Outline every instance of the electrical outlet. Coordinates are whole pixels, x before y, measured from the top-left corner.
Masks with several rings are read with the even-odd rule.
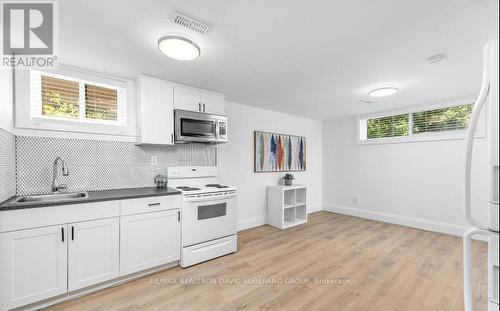
[[[353,203],[356,204],[358,203],[358,199],[355,195],[353,198]]]
[[[150,161],[151,161],[151,165],[153,166],[157,166],[158,162],[158,158],[155,156],[151,156]]]

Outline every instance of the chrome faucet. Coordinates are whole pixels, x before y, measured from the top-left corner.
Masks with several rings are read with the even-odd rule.
[[[62,164],[62,174],[63,176],[67,176],[70,174],[69,173],[66,162],[59,157],[58,157],[54,160],[53,165],[53,171],[52,188],[52,192],[57,194],[60,190],[68,188],[66,187],[68,186],[64,184],[60,184],[57,178],[57,173],[58,163],[61,162]]]

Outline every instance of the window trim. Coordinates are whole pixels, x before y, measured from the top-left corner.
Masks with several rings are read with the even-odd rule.
[[[30,70],[22,69],[16,69],[14,78],[15,84],[15,98],[16,102],[15,117],[15,129],[25,135],[46,136],[51,137],[70,136],[74,138],[89,139],[93,139],[97,137],[104,140],[127,141],[134,141],[136,136],[135,85],[135,81],[127,79],[123,79],[106,75],[70,67],[61,64],[58,68],[38,70],[44,74],[53,75],[58,75],[64,79],[73,79],[86,81],[90,84],[117,87],[122,88],[126,93],[124,105],[126,106],[126,117],[122,125],[110,124],[105,121],[86,120],[85,122],[76,122],[70,119],[45,117],[39,118],[32,118],[31,111],[31,79]]]
[[[464,98],[448,100],[403,108],[401,109],[388,110],[369,114],[357,115],[355,121],[356,145],[366,145],[389,144],[406,143],[432,141],[449,140],[458,140],[465,139],[467,129],[461,130],[423,133],[417,134],[413,134],[412,129],[413,113],[430,110],[446,108],[462,105],[475,102],[476,96],[469,96]],[[366,120],[376,118],[391,116],[402,114],[409,114],[409,136],[392,137],[369,139],[361,139],[362,135],[361,131]],[[475,135],[476,138],[482,138],[486,137],[486,133],[487,109],[483,109],[479,117],[480,122],[478,124]]]
[[[44,116],[41,112],[38,114],[33,114],[33,107],[31,107],[31,118],[43,121],[44,120],[69,122],[81,124],[103,124],[112,126],[123,127],[127,127],[127,116],[128,112],[127,105],[127,93],[125,88],[114,85],[106,84],[73,77],[54,73],[37,70],[30,70],[30,79],[35,78],[31,75],[36,75],[36,78],[41,78],[41,75],[64,80],[79,83],[79,118],[69,118],[50,116]],[[85,93],[84,89],[86,84],[115,90],[117,93],[117,109],[125,109],[124,121],[119,119],[119,112],[117,115],[117,120],[108,120],[90,119],[85,117],[85,110],[86,106]],[[30,83],[30,106],[34,104],[34,96],[32,93],[33,90]],[[41,108],[42,106],[41,97],[39,102],[35,102]],[[34,80],[30,80],[31,83]]]

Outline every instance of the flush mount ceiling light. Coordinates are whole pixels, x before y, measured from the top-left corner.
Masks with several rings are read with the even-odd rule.
[[[188,38],[178,35],[168,35],[161,37],[158,41],[158,46],[161,52],[170,57],[177,60],[194,60],[198,58],[201,54],[201,50],[199,46],[192,40]]]
[[[398,88],[392,87],[385,87],[383,88],[374,89],[367,94],[372,97],[383,97],[392,95],[398,92]]]

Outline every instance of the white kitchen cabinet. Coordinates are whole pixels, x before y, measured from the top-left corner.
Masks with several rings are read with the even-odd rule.
[[[62,294],[67,293],[67,253],[68,237],[66,225],[47,227],[0,233],[0,309],[4,310],[14,308]]]
[[[173,116],[174,102],[174,88],[171,82],[145,76],[139,76],[137,86],[137,140],[138,144],[169,145],[174,144],[174,121]]]
[[[178,261],[180,257],[180,217],[181,195],[174,195],[123,200],[43,207],[39,208],[0,211],[0,310],[7,310],[24,306],[54,297],[65,299],[78,290],[98,284],[106,286],[107,282],[131,273]]]
[[[178,84],[174,84],[174,108],[191,111],[211,113],[214,114],[224,114],[224,95],[214,92]]]
[[[200,99],[200,90],[195,88],[182,85],[178,84],[174,84],[174,108],[177,109],[192,111],[202,112],[202,107]]]
[[[180,210],[168,210],[166,211],[154,212],[121,217],[120,252],[120,274],[124,275],[154,267],[160,265],[169,263],[180,260]]]
[[[218,114],[223,115],[224,113],[224,95],[214,92],[203,90],[201,90],[200,95],[200,100],[202,104],[202,108],[205,112],[213,114]]]
[[[68,225],[68,232],[69,236],[68,241],[68,291],[80,289],[119,277],[119,230],[120,225],[118,217],[77,223]]]
[[[167,210],[179,209],[181,208],[182,200],[180,195],[170,195],[168,196],[161,196],[142,198],[130,199],[121,201],[120,214],[122,216],[127,216],[131,215],[155,212]]]

